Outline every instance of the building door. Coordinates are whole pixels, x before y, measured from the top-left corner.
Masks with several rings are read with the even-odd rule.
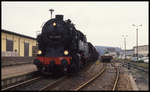
[[[24,43],[24,57],[28,57],[29,55],[29,43]]]

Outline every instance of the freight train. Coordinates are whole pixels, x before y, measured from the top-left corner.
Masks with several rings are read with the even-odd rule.
[[[68,72],[66,73],[76,73],[80,71],[89,61],[93,61],[93,62],[97,60],[99,55],[94,46],[89,42],[87,42],[87,39],[85,35],[80,31],[76,29],[74,25],[71,21],[70,19],[66,20],[63,19],[64,15],[56,15],[55,18],[53,18],[49,20],[44,24],[42,28],[42,32],[37,36],[38,48],[38,54],[36,58],[34,59],[34,63],[39,71],[41,72],[51,74]]]
[[[110,62],[111,62],[111,61],[113,58],[113,56],[108,54],[105,54],[101,56],[100,59],[101,62],[107,62],[105,63]]]

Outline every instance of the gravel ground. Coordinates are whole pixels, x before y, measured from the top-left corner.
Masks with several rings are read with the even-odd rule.
[[[42,88],[46,86],[51,83],[52,83],[57,80],[63,78],[61,77],[57,78],[47,77],[41,77],[41,78],[33,82],[31,83],[33,84],[29,83],[25,84],[21,86],[14,88],[16,89],[11,89],[11,91],[38,91]]]
[[[56,88],[56,86],[53,88],[48,90],[72,90],[76,88],[83,83],[88,80],[100,71],[102,67],[102,65],[98,60],[97,62],[91,65],[90,65],[84,70],[77,74],[78,75],[68,77],[68,79],[66,80],[63,81],[65,82],[61,82]]]
[[[96,63],[94,64],[89,67],[88,68],[87,72],[83,71],[78,74],[79,75],[73,76],[67,77],[69,78],[55,87],[51,89],[48,90],[72,90],[76,88],[80,85],[87,81],[88,80],[93,76],[98,73],[101,68],[102,70],[102,64]],[[116,76],[116,70],[114,68],[114,64],[108,63],[105,71],[101,76],[88,85],[82,89],[80,90],[106,90],[104,91],[108,90],[112,90],[113,86]],[[119,82],[118,82],[116,90],[121,91],[119,90],[124,91],[128,90],[126,91],[132,90],[132,88],[128,74],[128,70],[127,72],[123,67],[120,67],[120,71],[121,71],[119,78]],[[120,66],[120,64],[115,64],[115,66]]]
[[[116,76],[115,72],[116,73],[117,72],[113,69],[115,68],[110,64],[109,65],[108,63],[106,72],[92,83],[90,85],[83,89],[84,90],[112,90],[113,85],[112,85],[114,82],[114,80]],[[116,89],[118,91],[130,91],[128,90],[132,91],[132,88],[131,83],[129,78],[128,73],[122,66],[121,68],[121,64],[117,63],[116,62],[115,66],[119,66],[120,72],[118,83]]]
[[[140,70],[136,69],[132,67],[131,66],[129,70],[128,71],[127,67],[123,67],[122,69],[124,70],[124,76],[127,76],[129,77],[128,74],[131,74],[133,78],[134,79],[136,84],[139,91],[148,91],[149,89],[149,74]],[[122,87],[124,89],[119,89],[122,90],[131,90],[129,89],[125,89]],[[121,78],[125,80],[126,77],[125,78]],[[129,83],[130,85],[132,84],[130,83]],[[120,62],[122,62],[121,60]]]
[[[148,92],[149,88],[149,80],[148,73],[144,72],[141,71],[133,68],[132,67],[129,71],[132,75],[135,80],[136,83],[139,90],[141,91],[142,90],[146,91],[147,90]]]
[[[114,81],[116,76],[116,72],[114,68],[111,64],[107,64],[106,70],[105,71],[102,75],[87,86],[81,90],[112,90]]]
[[[129,91],[129,90],[132,91],[133,90],[132,87],[129,76],[128,77],[128,72],[124,67],[120,67],[120,74],[118,84],[117,83],[117,88],[115,88],[119,91],[126,91],[124,90]]]
[[[116,72],[114,68],[114,64],[116,66],[120,66],[120,72],[119,81],[117,85],[117,89],[115,90],[122,91],[126,91],[132,90],[132,89],[129,77],[128,75],[129,73],[127,69],[123,67],[118,63],[112,64],[113,63],[108,63],[105,71],[101,76],[88,85],[84,88],[81,90],[112,90],[113,84],[116,77]],[[52,88],[47,90],[72,90],[76,88],[80,85],[84,83],[85,82],[90,79],[102,69],[103,65],[101,62],[97,61],[97,62],[89,64],[89,65],[82,70],[77,75],[69,76],[68,77],[68,78],[60,83],[56,86],[55,86]],[[143,81],[143,77],[141,77],[145,74],[142,72],[139,73],[141,74],[137,74],[140,72],[138,72],[135,70],[131,69],[130,73],[136,74],[132,76],[134,77],[132,78],[136,77],[136,83],[139,85],[136,85],[142,89],[139,90],[148,90],[148,75],[144,77],[145,80]],[[21,87],[20,90],[37,90],[44,86],[41,85],[45,85],[50,83],[51,82],[52,82],[51,78],[47,78],[39,82],[35,82],[36,84],[36,86],[29,86],[28,84],[28,87],[22,89]],[[146,84],[147,86],[145,86]]]

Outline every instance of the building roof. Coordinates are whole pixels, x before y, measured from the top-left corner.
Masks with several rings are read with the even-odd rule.
[[[2,29],[1,32],[2,32],[15,35],[27,38],[35,40],[37,39],[35,38],[21,34],[9,31],[8,30]]]

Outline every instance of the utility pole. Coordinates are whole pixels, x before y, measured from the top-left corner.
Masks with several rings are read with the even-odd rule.
[[[126,37],[128,37],[128,35],[122,35],[123,38],[124,36],[124,48],[125,50],[124,49],[125,61],[126,59]]]
[[[49,9],[49,10],[51,14],[51,20],[52,18],[52,14],[54,10],[55,9]]]
[[[136,52],[137,62],[138,60],[138,27],[143,25],[141,24],[142,25],[137,25],[133,24],[131,25],[136,27]]]

